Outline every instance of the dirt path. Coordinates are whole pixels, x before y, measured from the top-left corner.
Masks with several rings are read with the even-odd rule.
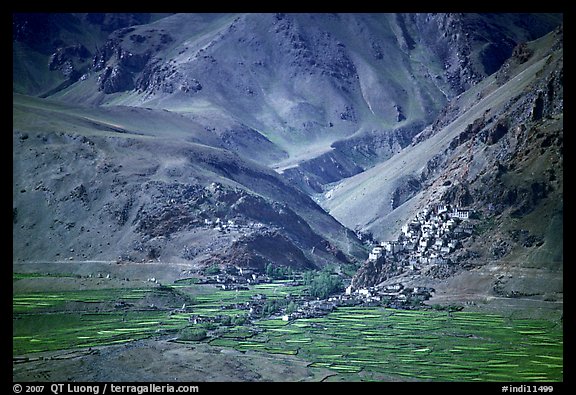
[[[116,261],[74,260],[67,260],[63,261],[33,261],[13,262],[13,273],[40,273],[69,274],[78,275],[84,277],[89,276],[98,277],[98,273],[104,277],[108,275],[112,278],[122,279],[127,278],[131,280],[141,280],[145,281],[151,277],[163,282],[172,282],[177,279],[185,277],[187,272],[196,269],[193,264],[170,262],[127,262],[117,263]]]

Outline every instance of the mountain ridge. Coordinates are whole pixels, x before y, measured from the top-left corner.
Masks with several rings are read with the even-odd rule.
[[[379,237],[392,237],[412,210],[423,204],[422,190],[432,187],[452,159],[475,177],[487,162],[472,163],[463,151],[471,136],[474,143],[495,146],[509,140],[514,125],[492,119],[532,82],[547,66],[534,44],[518,44],[541,35],[561,20],[561,15],[437,14],[292,14],[114,15],[54,14],[43,25],[36,15],[19,14],[13,21],[13,164],[13,206],[15,260],[82,259],[189,262],[199,268],[215,263],[261,267],[279,258],[271,248],[257,248],[273,240],[290,251],[295,267],[319,268],[331,263],[360,265],[368,251],[358,238],[368,231]],[[517,187],[517,196],[556,196],[541,185]],[[547,87],[540,96],[530,97],[537,115],[549,113]],[[452,186],[445,198],[460,199],[470,191]],[[35,30],[49,26],[44,42],[31,43]],[[354,189],[363,179],[373,186],[364,197]],[[417,171],[411,171],[401,158],[415,156]],[[553,92],[561,92],[561,77],[551,84]],[[552,133],[548,138],[551,147],[560,138]],[[104,236],[107,228],[115,230],[113,240]],[[113,189],[114,198],[105,195],[106,186]],[[533,67],[518,76],[518,67]]]
[[[554,17],[531,15],[534,23],[526,25],[524,19],[511,15],[507,25],[491,14],[211,14],[196,15],[180,14],[160,18],[150,24],[133,25],[113,31],[104,43],[93,50],[92,67],[75,83],[52,96],[59,100],[114,105],[120,104],[168,109],[199,120],[218,134],[224,134],[230,121],[251,132],[248,139],[267,139],[278,152],[272,160],[282,161],[289,155],[306,168],[306,155],[300,159],[302,148],[317,143],[320,153],[333,147],[360,167],[370,167],[401,146],[433,119],[447,101],[486,75],[482,62],[483,52],[500,53],[501,62],[511,53],[514,43],[553,24]],[[390,143],[371,153],[368,160],[349,153],[348,143],[338,141],[361,135],[363,145],[382,144],[381,135],[387,135]],[[291,178],[306,189],[304,179],[309,175],[322,183],[327,182],[303,169]],[[499,28],[488,28],[481,37],[474,32],[479,26]],[[243,145],[241,140],[231,146]]]
[[[547,303],[563,303],[563,235],[563,28],[559,28],[540,39],[520,46],[499,71],[456,99],[451,105],[460,116],[454,118],[450,109],[413,141],[411,148],[403,151],[401,168],[393,157],[390,161],[398,167],[392,170],[376,167],[370,170],[380,176],[395,174],[397,183],[385,188],[369,184],[379,179],[368,174],[357,184],[366,189],[373,188],[381,197],[377,201],[374,193],[361,196],[355,204],[361,208],[352,212],[350,218],[366,218],[366,229],[374,229],[378,240],[395,240],[400,234],[400,227],[409,222],[415,213],[447,204],[472,209],[476,216],[472,222],[474,230],[470,238],[462,242],[462,249],[453,256],[457,264],[422,264],[420,273],[404,274],[394,272],[394,259],[365,263],[352,281],[358,287],[371,284],[377,279],[385,285],[397,282],[435,288],[436,294],[428,303],[460,303],[465,300],[475,303],[512,306],[524,303],[543,306]],[[389,199],[410,179],[418,184],[405,192],[404,200],[388,206]],[[380,210],[381,216],[366,213],[378,201],[385,210]],[[421,150],[433,148],[435,142],[442,144],[427,155]],[[355,186],[350,184],[347,193],[353,195]],[[521,299],[513,303],[512,298]]]

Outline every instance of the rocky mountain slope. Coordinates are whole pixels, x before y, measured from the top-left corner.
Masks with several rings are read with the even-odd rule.
[[[270,169],[246,160],[222,148],[208,145],[215,139],[200,129],[196,131],[189,120],[182,120],[159,111],[122,108],[90,110],[14,95],[13,178],[13,243],[15,260],[79,260],[187,262],[199,268],[222,263],[262,269],[267,263],[302,268],[320,267],[328,263],[349,263],[365,253],[355,236],[327,214],[307,196],[289,185]],[[278,251],[286,251],[280,258]]]
[[[431,201],[446,200],[468,206],[479,200],[470,194],[494,192],[494,186],[487,188],[489,178],[498,180],[503,173],[502,162],[513,161],[512,168],[518,165],[520,153],[525,145],[533,142],[529,137],[540,134],[529,131],[540,123],[561,116],[563,111],[562,78],[562,31],[557,31],[535,42],[518,47],[502,69],[453,100],[436,120],[415,137],[413,143],[391,159],[337,185],[325,194],[324,205],[331,213],[349,226],[372,232],[380,238],[386,238],[397,232],[402,224],[400,215],[405,218],[424,204],[423,193]],[[481,203],[498,205],[498,200],[483,198]],[[560,155],[550,166],[558,167],[561,159]],[[541,150],[527,150],[533,155],[541,155]],[[555,145],[551,143],[542,148],[555,149]],[[542,167],[537,173],[553,171]]]
[[[455,200],[470,193],[478,206],[492,199],[483,183],[502,196],[512,187],[510,172],[519,170],[503,159],[524,145],[544,144],[545,152],[556,148],[562,132],[521,143],[533,127],[556,131],[548,116],[558,116],[562,77],[542,87],[542,94],[520,100],[552,66],[558,64],[558,53],[538,45],[516,45],[544,35],[561,21],[559,14],[17,14],[13,18],[13,187],[14,259],[19,260],[114,260],[182,262],[202,267],[218,263],[262,268],[267,262],[301,268],[362,261],[367,253],[354,233],[340,224],[382,237],[392,234],[412,211],[433,199]],[[527,178],[508,199],[522,217],[555,197],[552,188]],[[480,178],[496,160],[505,168],[500,179]],[[336,220],[310,199],[314,195]],[[546,176],[561,179],[561,167]],[[486,80],[513,53],[512,60]],[[460,176],[450,165],[468,170]],[[524,120],[525,130],[516,131]]]
[[[48,60],[50,72],[42,71],[37,78],[29,78],[32,72],[25,72],[28,62],[15,62],[15,85],[20,93],[33,93],[40,89],[24,89],[26,81],[52,78],[63,73],[68,75],[67,83],[42,93],[67,102],[103,105],[124,105],[164,109],[187,116],[220,137],[227,149],[272,166],[307,193],[321,193],[325,185],[356,174],[388,158],[409,144],[412,138],[434,119],[447,101],[495,71],[510,54],[517,43],[538,37],[552,29],[560,20],[560,15],[534,14],[182,14],[165,16],[132,14],[104,15],[65,14],[48,19],[50,26],[61,26],[57,38],[44,46],[54,51]],[[31,17],[21,16],[16,22],[16,59],[25,59],[31,52],[24,49],[30,46],[25,23]],[[87,26],[86,34],[66,40],[74,26]],[[101,33],[110,32],[105,41]]]
[[[517,46],[512,55],[497,72],[454,100],[436,121],[416,136],[412,145],[397,156],[361,175],[351,178],[334,189],[325,204],[333,215],[351,227],[357,226],[373,232],[381,240],[395,239],[400,233],[400,226],[408,222],[416,211],[441,203],[472,208],[477,214],[473,236],[463,244],[467,268],[456,266],[447,267],[454,278],[445,282],[432,271],[424,271],[408,281],[438,288],[438,299],[454,297],[479,299],[492,298],[529,298],[552,303],[562,300],[563,240],[563,32],[561,27],[539,40]],[[355,281],[359,284],[387,270],[389,263],[364,265]],[[385,281],[389,276],[379,276]]]

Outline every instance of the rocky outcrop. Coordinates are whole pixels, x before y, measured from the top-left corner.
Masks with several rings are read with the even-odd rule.
[[[506,120],[500,120],[499,122],[487,131],[487,133],[483,141],[488,145],[492,145],[497,143],[509,130],[507,124]]]
[[[548,19],[540,20],[533,15],[509,15],[509,19],[505,20],[496,14],[469,14],[448,13],[444,14],[411,14],[408,18],[412,19],[420,34],[421,40],[438,55],[442,62],[449,83],[456,93],[460,93],[474,85],[484,78],[499,70],[502,65],[511,55],[519,62],[524,62],[530,55],[530,51],[520,44],[526,41],[535,39],[546,33],[555,27],[553,20]],[[506,27],[511,24],[523,27],[526,31],[520,34],[512,34]],[[558,15],[555,23],[560,23],[562,17]],[[525,23],[528,19],[532,23]]]
[[[257,233],[242,238],[234,243],[221,254],[217,254],[204,263],[206,266],[211,265],[223,265],[227,267],[237,267],[250,268],[259,272],[264,273],[267,265],[272,264],[291,268],[295,270],[308,270],[316,268],[315,264],[306,257],[301,250],[297,247],[287,238],[277,231],[266,231],[261,233]]]
[[[150,75],[150,71],[145,72],[158,62],[153,56],[172,42],[173,38],[163,30],[150,29],[138,30],[132,27],[116,30],[102,48],[98,49],[92,60],[92,69],[96,72],[101,71],[98,78],[99,89],[107,94],[130,90],[137,88],[146,89],[150,83],[145,77]],[[202,86],[197,83],[189,85],[199,91]]]
[[[114,66],[115,67],[108,66],[104,69],[103,73],[98,77],[98,82],[99,86],[98,89],[108,94],[133,89],[134,85],[133,79],[131,73],[125,69],[118,65]]]
[[[91,71],[91,64],[90,60],[105,40],[106,36],[115,30],[126,28],[133,25],[148,23],[150,19],[150,14],[144,13],[38,13],[15,13],[13,17],[13,40],[24,47],[19,45],[15,46],[14,51],[25,51],[21,54],[15,52],[16,59],[22,57],[22,63],[15,63],[15,81],[33,89],[32,93],[47,97],[68,87],[79,80],[88,78]],[[43,71],[37,76],[30,73],[36,69],[29,66],[30,59],[45,59],[49,71],[61,74],[57,78],[59,85],[55,86],[53,77],[47,79]],[[30,78],[32,81],[19,81],[22,77]],[[33,53],[27,54],[30,49]]]
[[[88,60],[91,56],[90,52],[83,44],[77,44],[65,47],[59,47],[50,57],[48,65],[49,70],[53,71],[56,70],[60,71],[65,78],[75,81],[85,72],[88,70]]]
[[[310,160],[301,162],[298,166],[283,170],[283,176],[301,189],[301,190],[310,194],[317,193],[322,193],[324,185],[355,175],[363,171],[362,168],[337,151],[334,150]]]
[[[447,204],[463,207],[470,207],[474,203],[474,199],[471,193],[470,193],[468,185],[464,183],[460,183],[451,186],[442,194],[441,201]]]
[[[393,262],[389,262],[384,258],[382,257],[375,261],[370,260],[365,262],[361,268],[357,271],[352,280],[351,286],[352,284],[353,289],[368,288],[377,285],[398,273]]]
[[[416,177],[412,176],[407,176],[399,179],[395,182],[400,185],[393,191],[391,198],[391,208],[394,209],[398,207],[414,196],[422,188],[422,184]]]

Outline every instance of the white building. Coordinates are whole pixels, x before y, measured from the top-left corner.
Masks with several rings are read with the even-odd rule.
[[[445,242],[444,241],[443,239],[439,238],[437,238],[434,243],[433,248],[437,250],[443,247]]]
[[[444,223],[444,228],[449,230],[454,228],[456,225],[455,219],[451,218]]]
[[[403,287],[404,286],[400,283],[395,283],[397,284],[394,284],[386,286],[385,290],[390,292],[393,291],[397,292],[401,290]]]
[[[455,208],[450,215],[453,218],[457,218],[465,220],[469,219],[470,211],[470,210],[465,209],[461,209]]]
[[[406,225],[403,225],[401,229],[403,234],[407,237],[409,237],[409,233],[410,229],[409,224],[404,224]]]
[[[413,251],[416,247],[416,243],[413,241],[407,241],[404,245],[404,249],[408,251]]]
[[[404,250],[404,245],[402,242],[398,241],[386,241],[381,243],[382,247],[387,253],[394,254],[398,253]]]
[[[437,206],[437,214],[441,214],[447,212],[449,209],[449,205],[442,204]]]
[[[368,259],[371,261],[375,261],[379,259],[382,255],[383,254],[383,250],[382,247],[378,246],[376,247],[374,247],[372,251],[369,255]]]

